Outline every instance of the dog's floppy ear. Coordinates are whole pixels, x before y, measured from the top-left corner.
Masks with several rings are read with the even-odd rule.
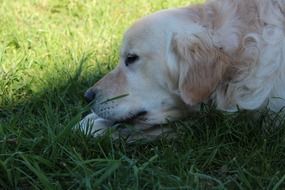
[[[178,64],[179,68],[179,91],[182,98],[185,103],[190,105],[194,105],[202,102],[208,99],[219,83],[222,79],[228,61],[228,57],[223,54],[222,50],[217,47],[215,47],[209,35],[205,32],[197,35],[174,35],[172,42],[173,51],[177,57]]]

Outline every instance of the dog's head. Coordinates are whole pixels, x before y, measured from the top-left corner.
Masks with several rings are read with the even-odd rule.
[[[144,18],[135,23],[126,33],[122,44],[119,65],[112,71],[104,77],[86,92],[86,98],[93,101],[92,110],[101,117],[117,122],[132,120],[139,123],[152,124],[159,124],[164,123],[169,120],[173,120],[184,117],[191,108],[208,99],[224,76],[225,69],[227,64],[227,57],[222,54],[220,49],[214,46],[209,32],[202,26],[189,19],[186,10],[179,10],[163,11]]]

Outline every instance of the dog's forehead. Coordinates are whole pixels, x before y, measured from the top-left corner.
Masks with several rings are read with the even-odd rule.
[[[145,52],[151,48],[152,49],[157,48],[157,47],[163,40],[162,31],[160,27],[150,19],[149,18],[145,19],[142,19],[133,24],[127,31],[124,36],[123,44],[122,45],[122,49],[123,53],[130,53],[125,51],[133,51],[138,53],[141,52]]]
[[[127,31],[124,36],[124,39],[122,44],[121,53],[124,54],[142,51],[143,53],[151,50],[151,52],[160,51],[162,47],[165,47],[168,41],[173,34],[180,33],[187,31],[187,33],[194,33],[201,30],[201,26],[199,26],[191,21],[188,17],[186,10],[182,9],[173,9],[171,10],[166,10],[155,13],[144,17],[135,22]]]

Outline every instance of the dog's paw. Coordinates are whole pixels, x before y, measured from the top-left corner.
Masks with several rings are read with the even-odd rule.
[[[104,119],[99,117],[95,114],[93,113],[91,113],[84,118],[77,124],[76,128],[83,132],[83,133],[87,135],[91,135],[94,137],[96,137],[104,135],[107,130],[113,125],[113,122]]]

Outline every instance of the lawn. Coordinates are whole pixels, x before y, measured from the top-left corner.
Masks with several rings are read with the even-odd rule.
[[[112,140],[109,135],[96,139],[71,129],[79,120],[88,107],[83,98],[84,91],[114,67],[118,60],[118,52],[123,33],[133,21],[142,16],[163,8],[183,6],[196,1],[192,0],[99,0],[1,0],[0,9],[0,189],[147,189],[270,189],[285,189],[285,130],[282,117],[274,117],[265,111],[254,117],[252,113],[244,112],[230,114],[217,111],[213,107],[203,106],[200,113],[194,114],[187,120],[169,124],[177,132],[177,137],[173,139],[161,138],[153,142],[138,142],[128,145],[124,139]]]

